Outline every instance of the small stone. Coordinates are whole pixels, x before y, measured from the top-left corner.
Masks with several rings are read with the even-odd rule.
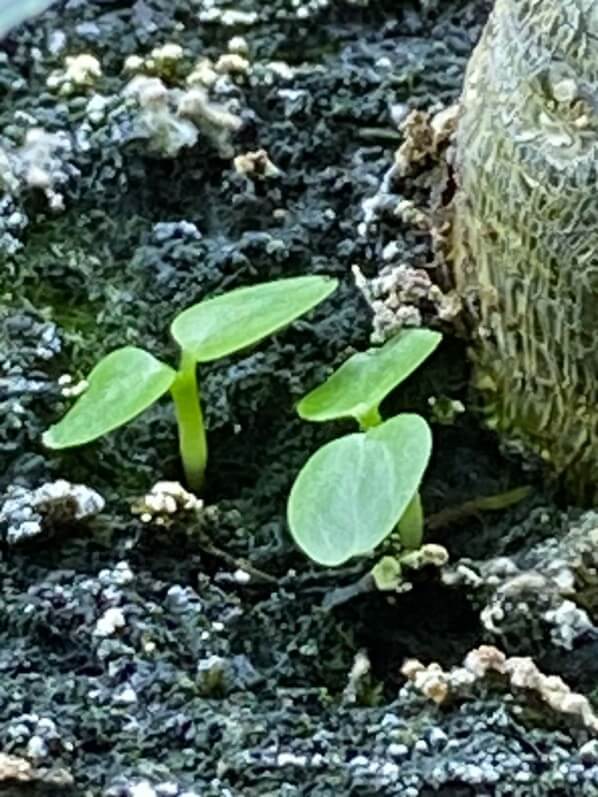
[[[102,74],[100,62],[92,55],[88,53],[83,53],[78,55],[65,57],[65,70],[58,70],[51,73],[47,79],[46,84],[49,89],[58,91],[62,94],[69,95],[78,90],[91,87]]]
[[[0,784],[8,785],[10,790],[11,784],[37,783],[43,783],[53,787],[63,787],[72,786],[74,782],[70,773],[64,769],[49,770],[45,768],[38,770],[34,768],[30,762],[22,757],[0,753]],[[22,790],[18,789],[19,795]]]
[[[409,748],[404,744],[396,743],[392,743],[387,747],[387,752],[390,757],[397,759],[403,759],[409,756]]]
[[[118,630],[126,626],[125,616],[121,609],[113,607],[106,610],[102,616],[97,622],[94,631],[94,636],[103,637],[107,637],[112,635]]]
[[[240,585],[245,585],[251,582],[251,575],[244,570],[238,568],[233,574],[233,580]]]
[[[130,786],[128,789],[128,793],[129,797],[157,797],[157,793],[151,784],[147,781],[142,781]]]
[[[113,699],[115,704],[130,705],[135,704],[138,699],[135,690],[130,687],[127,687],[119,693],[115,695]]]
[[[256,179],[273,178],[281,175],[281,171],[272,162],[264,149],[243,153],[234,158],[234,168],[238,174]]]
[[[391,762],[385,762],[380,769],[380,775],[387,781],[396,781],[399,775],[400,770],[398,766]]]
[[[579,752],[581,759],[584,764],[598,764],[598,739],[592,739],[580,747]]]
[[[428,732],[427,736],[428,742],[431,747],[437,749],[443,748],[448,742],[448,737],[446,733],[439,728],[435,727]]]
[[[307,763],[307,757],[303,755],[296,755],[292,753],[280,753],[277,758],[277,765],[280,767],[290,766],[305,767]]]
[[[156,793],[161,797],[176,797],[179,793],[179,789],[177,784],[173,782],[163,782],[165,783],[158,784],[155,788]]]
[[[240,36],[234,36],[229,40],[227,48],[230,53],[234,53],[245,56],[249,53],[249,47],[247,41],[244,37]]]
[[[215,71],[220,74],[246,74],[249,70],[250,65],[248,60],[240,55],[235,53],[228,53],[220,56],[215,65]]]
[[[129,55],[125,60],[123,68],[125,72],[131,72],[129,73],[137,72],[141,70],[144,64],[143,58],[137,55]]]
[[[34,735],[30,739],[27,745],[27,757],[35,761],[40,761],[47,757],[48,753],[48,748],[44,739],[38,735]]]
[[[161,797],[176,797],[179,793],[179,789],[177,784],[173,782],[163,782],[165,783],[158,784],[155,788],[156,793]]]

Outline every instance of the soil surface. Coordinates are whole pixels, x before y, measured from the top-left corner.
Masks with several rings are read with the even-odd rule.
[[[447,546],[450,564],[416,571],[398,594],[374,591],[363,580],[376,557],[331,571],[312,566],[294,547],[285,522],[286,497],[299,468],[321,444],[352,428],[351,424],[309,424],[298,419],[293,404],[355,351],[368,348],[374,322],[370,306],[354,282],[354,265],[370,280],[392,266],[418,269],[441,283],[430,230],[406,219],[400,202],[424,202],[431,189],[433,167],[403,183],[388,180],[408,110],[439,112],[458,100],[466,63],[489,12],[489,2],[349,0],[136,0],[69,0],[7,37],[0,50],[0,408],[0,793],[144,797],[268,795],[380,795],[466,797],[477,795],[598,795],[597,589],[598,515],[566,506],[541,475],[502,453],[498,439],[483,427],[476,397],[470,390],[466,343],[455,324],[441,324],[424,302],[422,318],[446,332],[441,349],[382,409],[384,415],[411,408],[433,423],[435,451],[421,494],[431,523],[426,540]],[[182,481],[172,407],[165,400],[96,444],[61,454],[45,451],[39,438],[73,401],[68,394],[103,354],[128,342],[175,364],[177,354],[167,329],[175,313],[210,294],[260,281],[310,273],[334,275],[342,287],[312,313],[246,354],[200,367],[199,376],[209,435],[209,473],[202,507],[142,517],[138,505],[157,481]],[[494,512],[464,503],[530,485],[526,499]],[[449,419],[432,410],[430,398],[461,402],[466,410]]]

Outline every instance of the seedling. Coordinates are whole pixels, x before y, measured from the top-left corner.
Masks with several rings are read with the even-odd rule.
[[[325,445],[309,458],[295,481],[288,500],[288,520],[292,535],[301,549],[315,561],[326,566],[340,565],[352,557],[367,554],[398,526],[402,548],[415,549],[421,545],[423,534],[423,517],[419,489],[432,450],[432,435],[427,422],[417,414],[404,413],[382,423],[379,410],[381,401],[406,378],[436,349],[441,339],[440,333],[421,329],[405,331],[381,347],[353,355],[321,385],[304,397],[297,406],[298,414],[306,420],[321,421],[352,417],[358,421],[362,432],[348,435]]]
[[[43,442],[49,448],[60,449],[84,445],[118,428],[134,418],[169,391],[174,402],[179,435],[180,452],[188,486],[197,493],[202,487],[207,461],[207,443],[197,382],[196,365],[224,357],[245,348],[278,331],[328,297],[336,289],[337,281],[328,277],[308,276],[284,279],[255,286],[236,289],[217,297],[205,300],[181,312],[171,324],[170,331],[181,350],[179,369],[175,370],[141,348],[127,346],[111,352],[96,365],[87,378],[88,388],[63,418],[44,433]]]

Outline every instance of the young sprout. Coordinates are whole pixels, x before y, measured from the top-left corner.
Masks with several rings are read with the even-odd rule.
[[[300,548],[318,563],[329,566],[340,565],[352,557],[370,552],[398,525],[402,547],[410,549],[420,547],[423,535],[423,514],[419,492],[419,487],[431,454],[432,436],[427,422],[417,414],[401,414],[385,422],[381,420],[379,406],[383,399],[406,378],[436,349],[441,339],[440,333],[422,329],[406,330],[379,348],[353,355],[321,385],[304,397],[297,406],[298,414],[306,420],[321,421],[350,417],[357,419],[362,431],[328,443],[310,457],[295,480],[288,500],[288,520],[292,535]]]
[[[138,347],[126,346],[110,353],[95,366],[87,378],[88,388],[63,418],[44,433],[43,442],[48,448],[59,449],[77,446],[90,442],[127,423],[169,391],[174,402],[179,435],[179,446],[188,487],[197,492],[203,484],[207,460],[207,445],[196,375],[197,365],[226,356],[245,348],[278,331],[328,297],[336,289],[337,281],[329,277],[308,276],[284,279],[255,286],[236,289],[217,297],[205,300],[181,312],[170,325],[171,334],[181,349],[180,363],[177,371]]]

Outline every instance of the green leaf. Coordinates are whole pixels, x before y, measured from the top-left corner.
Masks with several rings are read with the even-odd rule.
[[[325,421],[345,417],[353,417],[360,421],[376,410],[383,399],[415,370],[438,346],[442,337],[440,333],[425,329],[408,329],[379,347],[353,355],[344,363],[322,384],[306,395],[298,404],[297,411],[302,418],[313,421]]]
[[[244,348],[281,329],[322,301],[334,291],[338,284],[336,279],[318,276],[307,276],[285,279],[237,289],[211,299],[205,300],[189,308],[176,317],[171,326],[171,333],[178,344],[198,362],[206,362],[220,358]]]
[[[50,6],[54,0],[0,0],[0,36],[4,36],[11,28],[25,21],[29,18],[41,12]]]
[[[59,449],[81,445],[91,441],[125,424],[151,405],[169,389],[175,377],[175,371],[142,349],[128,346],[116,350],[104,357],[93,369],[87,379],[88,387],[60,422],[50,427],[43,435],[43,442],[48,448]]]
[[[353,557],[369,553],[392,531],[418,489],[431,453],[432,439],[430,428],[423,418],[414,414],[401,414],[364,433],[351,434],[326,444],[309,459],[299,474],[290,493],[287,510],[288,520],[292,535],[299,547],[313,560],[325,566],[337,566]]]

